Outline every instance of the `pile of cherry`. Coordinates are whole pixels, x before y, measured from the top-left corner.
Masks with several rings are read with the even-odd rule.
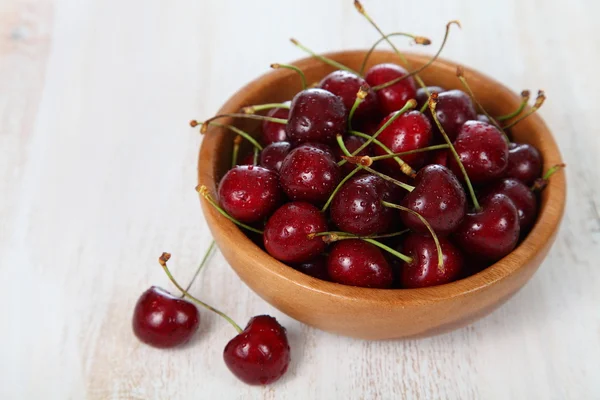
[[[355,71],[332,60],[316,55],[293,39],[294,44],[337,69],[309,88],[303,73],[295,66],[276,64],[272,67],[294,69],[305,87],[288,102],[246,106],[239,114],[218,115],[202,123],[191,121],[204,132],[212,125],[235,132],[232,167],[220,180],[217,199],[212,198],[206,187],[198,187],[199,193],[222,214],[248,232],[249,237],[273,257],[312,277],[345,285],[377,289],[412,289],[444,284],[473,275],[509,254],[534,226],[538,209],[538,195],[551,175],[563,166],[552,167],[542,178],[542,157],[534,145],[511,142],[510,128],[537,110],[545,99],[541,90],[533,107],[526,111],[530,93],[524,90],[522,104],[509,115],[491,117],[474,96],[460,67],[456,77],[466,91],[427,86],[417,74],[436,59],[440,51],[424,67],[410,71],[394,63],[374,65],[363,73],[370,50],[360,71]],[[165,264],[171,255],[164,253],[159,260],[167,275],[186,298],[225,317],[240,333],[225,346],[224,361],[236,376],[249,384],[267,384],[280,378],[286,372],[291,356],[284,328],[273,318],[265,315],[252,318],[244,331],[223,313],[197,299],[175,281]],[[173,347],[188,341],[199,325],[199,315],[195,305],[153,286],[137,302],[133,323],[135,334],[144,342],[157,347]],[[222,117],[262,119],[262,130],[252,135],[232,125],[214,122]],[[244,157],[238,157],[242,141],[247,140],[254,150]],[[360,4],[355,1],[356,8],[377,28]],[[419,44],[429,44],[426,38],[409,35]],[[385,35],[379,42],[387,39],[407,67],[404,59]]]

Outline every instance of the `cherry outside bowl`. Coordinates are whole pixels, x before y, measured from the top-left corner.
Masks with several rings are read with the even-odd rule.
[[[239,228],[222,216],[201,198],[204,214],[214,238],[222,253],[235,271],[246,284],[263,299],[294,319],[323,330],[357,338],[370,339],[386,339],[427,336],[460,328],[488,314],[509,299],[531,278],[546,256],[554,241],[565,208],[566,184],[564,174],[560,173],[553,176],[549,185],[542,195],[538,220],[527,238],[509,255],[483,271],[463,280],[435,287],[415,289],[372,289],[347,286],[319,280],[301,273],[274,259],[249,239]],[[276,70],[263,75],[234,94],[218,113],[238,112],[243,106],[289,100],[301,89],[298,77],[292,70]],[[209,128],[201,145],[198,167],[199,184],[206,185],[214,199],[219,180],[230,167],[233,134],[220,128]],[[476,96],[492,115],[501,115],[518,108],[521,97],[494,80],[474,70],[465,69],[465,74]],[[515,141],[534,144],[544,157],[544,170],[562,161],[558,148],[549,130],[539,115],[534,114],[511,130]],[[441,86],[447,89],[460,88],[460,83],[455,75],[457,64],[442,60],[436,62],[420,74],[427,84]],[[309,83],[317,82],[334,69],[315,59],[307,58],[293,63],[304,71]],[[354,69],[360,68],[365,51],[345,51],[326,55]],[[371,56],[369,65],[387,62],[397,62],[397,56],[390,52],[376,51]],[[259,125],[255,120],[220,120],[251,132],[257,130]],[[414,69],[428,61],[428,56],[406,54]]]

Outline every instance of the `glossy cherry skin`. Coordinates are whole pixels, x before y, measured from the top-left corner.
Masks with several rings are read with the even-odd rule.
[[[471,98],[464,92],[459,90],[450,90],[438,94],[438,102],[436,108],[436,115],[445,132],[451,141],[455,140],[462,125],[467,121],[477,119],[477,114]],[[434,122],[435,128],[437,132],[437,126]]]
[[[365,143],[365,140],[357,136],[350,135],[344,138],[344,144],[347,149],[351,154],[359,148]],[[341,167],[341,171],[343,175],[346,175],[355,169],[356,165],[346,162]],[[336,161],[342,160],[343,152],[338,145],[334,150],[335,157]],[[360,156],[365,156],[371,154],[371,144],[355,155]]]
[[[327,268],[327,256],[319,256],[307,262],[292,265],[293,268],[305,274],[321,280],[330,281]]]
[[[287,142],[281,141],[279,142],[275,142],[270,144],[263,149],[260,154],[260,166],[269,169],[273,171],[278,172],[285,158],[291,150],[291,144]]]
[[[275,318],[267,315],[261,315],[252,318],[244,330],[228,342],[223,353],[225,363],[231,372],[240,380],[251,385],[266,385],[274,382],[281,378],[287,370],[290,362],[290,349],[285,328],[279,324]]]
[[[416,97],[416,85],[412,76],[398,82],[395,84],[377,91],[377,95],[382,113],[386,115],[399,110],[405,105],[407,101]],[[370,68],[365,75],[365,79],[370,86],[373,87],[383,84],[400,77],[408,75],[408,72],[403,68],[395,64],[387,63],[376,65]]]
[[[286,128],[286,124],[282,124],[274,122],[267,121],[263,121],[262,126],[262,142],[264,145],[268,145],[272,143],[281,142],[287,140]],[[288,119],[289,115],[289,110],[285,108],[275,108],[268,111],[267,116],[275,118],[284,119]],[[290,102],[288,101],[283,104],[290,104]]]
[[[418,111],[413,110],[406,113],[396,119],[377,136],[378,140],[388,147],[392,152],[397,153],[426,147],[430,145],[433,137],[431,125],[427,117]],[[417,169],[423,165],[427,157],[427,153],[418,153],[400,157],[413,168]],[[379,161],[385,166],[386,170],[396,170],[400,168],[394,159],[390,158]],[[380,146],[374,146],[373,150],[376,155],[383,155],[387,154]],[[394,116],[393,112],[380,122],[380,129],[390,119]]]
[[[520,232],[518,210],[510,198],[502,194],[497,194],[482,199],[480,210],[467,213],[461,224],[454,233],[453,237],[455,242],[465,253],[481,260],[496,261],[509,254],[517,244]]]
[[[332,93],[340,97],[344,104],[348,113],[349,113],[355,102],[357,93],[362,86],[368,88],[367,95],[355,111],[353,120],[362,120],[371,116],[379,113],[378,108],[378,99],[376,94],[362,77],[348,71],[341,70],[337,70],[324,77],[319,84],[319,87]]]
[[[465,168],[471,183],[476,184],[486,183],[503,176],[508,165],[508,145],[500,131],[492,125],[477,121],[467,121],[460,129],[454,144],[457,153]],[[463,175],[459,166],[454,157],[449,157],[449,165],[453,172],[462,180]]]
[[[263,240],[265,248],[270,255],[279,260],[290,263],[302,263],[311,260],[324,251],[326,246],[321,237],[307,238],[310,233],[327,232],[327,221],[318,208],[306,202],[289,202],[277,209],[267,222],[264,229]]]
[[[226,211],[234,218],[245,223],[250,223],[262,220],[269,216],[280,204],[283,198],[283,195],[276,172],[270,170],[259,166],[237,166],[229,170],[221,180],[219,184],[218,192],[220,205]]]
[[[381,199],[389,201],[388,185],[383,179],[375,175],[368,174],[366,175],[354,176],[347,181],[336,194],[331,204],[331,217],[333,222],[343,231],[361,236],[365,236],[384,232],[388,230],[393,222],[395,213],[392,209],[382,205]]]
[[[535,221],[537,213],[537,203],[535,195],[531,189],[519,180],[512,178],[504,178],[488,187],[483,190],[481,194],[482,197],[492,196],[496,194],[503,194],[510,198],[516,207],[518,212],[520,229],[521,235],[527,233],[533,225]]]
[[[415,179],[415,189],[404,197],[402,205],[420,214],[431,226],[437,235],[444,236],[448,235],[456,229],[462,221],[467,211],[467,201],[465,192],[456,176],[446,167],[434,164],[426,166],[419,171]],[[422,233],[428,233],[427,228],[418,217],[405,211],[400,211],[400,217],[406,226],[414,231]]]
[[[308,142],[315,142],[327,144],[334,144],[336,139],[336,134],[344,134],[346,130],[347,118],[347,110],[341,98],[328,91],[318,88],[313,88],[304,90],[298,93],[292,101],[286,131],[288,141],[295,145]]]
[[[188,342],[198,328],[200,319],[198,311],[194,304],[172,295],[163,289],[153,285],[141,295],[135,306],[132,322],[133,331],[140,341],[157,348],[171,348]]]
[[[336,242],[332,247],[328,259],[328,270],[330,278],[335,282],[347,285],[372,288],[387,288],[391,287],[393,280],[393,276],[391,267],[382,253],[376,246],[358,239],[350,239]]]
[[[422,235],[414,233],[406,235],[399,251],[413,259],[410,263],[403,262],[400,280],[401,287],[406,288],[419,288],[439,285],[451,282],[458,279],[462,276],[464,267],[464,258],[461,251],[446,238],[438,238],[443,256],[443,268],[438,268],[438,255],[434,240],[431,236]]]
[[[307,201],[316,204],[320,204],[326,202],[332,192],[340,181],[340,170],[335,161],[327,152],[312,146],[301,146],[292,150],[282,162],[280,170],[280,182],[283,189],[290,199],[295,200]]]
[[[424,88],[419,88],[418,90],[417,88],[415,100],[416,98],[418,104],[417,109],[421,109],[421,108],[424,104],[428,102],[429,99],[429,94],[436,93],[438,94],[443,92],[446,90],[441,87],[437,86],[428,86],[427,89],[429,93],[428,95]]]
[[[541,176],[543,163],[541,154],[539,152],[534,146],[527,144],[510,143],[509,148],[508,161],[508,165],[504,176],[517,179],[527,185],[532,185],[536,179]]]

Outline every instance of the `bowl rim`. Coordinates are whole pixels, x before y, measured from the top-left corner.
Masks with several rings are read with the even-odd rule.
[[[460,280],[432,287],[409,289],[378,289],[349,286],[317,279],[298,271],[275,259],[255,244],[233,223],[221,215],[211,206],[203,207],[205,218],[211,230],[228,226],[229,243],[242,243],[253,250],[253,256],[247,259],[263,272],[310,291],[317,292],[339,299],[377,303],[412,305],[435,302],[467,295],[509,278],[536,257],[538,253],[552,238],[560,224],[566,203],[566,181],[565,174],[556,174],[546,189],[546,200],[541,202],[540,210],[535,225],[524,240],[508,255],[482,271]],[[210,128],[205,134],[200,147],[198,162],[198,184],[206,186],[215,199],[216,187],[214,156],[219,143],[227,137],[222,134],[223,128]],[[543,137],[543,146],[539,150],[543,157],[544,167],[562,162],[559,149],[550,131],[539,114],[535,113],[529,117],[537,125],[536,134]],[[253,89],[264,81],[275,81],[285,76],[291,76],[295,72],[286,70],[274,70],[261,75],[234,93],[219,110],[218,114],[238,111],[239,95]],[[505,96],[511,96],[520,103],[521,97],[493,78],[467,67],[463,67],[466,74],[473,80],[486,81]],[[322,54],[335,60],[340,57],[352,55],[364,54],[367,50],[348,50]],[[455,70],[459,64],[440,57],[429,68],[443,68]],[[430,56],[407,51],[403,53],[410,62],[423,63],[429,61]],[[303,69],[320,62],[311,56],[294,61],[291,64]],[[394,53],[384,50],[377,50],[373,53]],[[199,196],[200,202],[205,203],[203,197]]]

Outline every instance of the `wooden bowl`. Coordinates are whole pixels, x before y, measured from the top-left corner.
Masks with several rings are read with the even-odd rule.
[[[297,271],[273,258],[257,246],[237,227],[222,216],[205,201],[201,200],[205,216],[218,247],[240,278],[263,299],[294,319],[323,330],[362,339],[390,339],[432,335],[462,327],[491,312],[515,294],[532,276],[546,256],[554,241],[564,210],[566,194],[564,173],[554,175],[542,196],[538,220],[528,237],[510,254],[492,266],[477,274],[462,280],[440,286],[418,289],[372,289],[347,286],[319,280]],[[266,74],[245,86],[228,100],[218,113],[238,112],[242,106],[289,100],[301,89],[299,79],[293,71],[277,70]],[[223,129],[210,128],[201,145],[198,169],[199,184],[206,185],[214,198],[219,180],[230,167],[233,134]],[[494,115],[501,115],[512,111],[519,105],[521,98],[500,83],[478,72],[465,68],[465,74],[476,96],[486,109]],[[516,126],[513,130],[514,140],[535,145],[544,156],[544,170],[555,164],[562,162],[559,150],[549,130],[537,113]],[[438,85],[448,89],[461,87],[455,75],[457,64],[441,59],[420,74],[428,85]],[[334,69],[315,59],[307,58],[293,63],[303,70],[309,82],[317,82]],[[326,55],[352,68],[359,69],[365,51],[346,51]],[[397,56],[390,52],[376,51],[370,57],[370,65],[386,62],[397,62]],[[256,131],[259,124],[255,121],[237,120],[221,120],[251,132]],[[423,65],[430,57],[411,54],[406,54],[413,68]]]

